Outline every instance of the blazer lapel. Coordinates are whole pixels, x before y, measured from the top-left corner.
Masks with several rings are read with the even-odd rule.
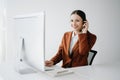
[[[72,57],[77,55],[79,47],[79,40],[77,40],[77,41],[73,47],[72,50]],[[74,53],[73,54],[73,52],[74,52]]]
[[[67,53],[69,56],[69,51],[70,45],[72,34],[72,33],[71,31],[68,35],[67,42]]]
[[[74,46],[73,45],[72,51],[76,51],[74,50],[77,49],[79,45],[78,46],[79,42],[77,39],[77,41]]]

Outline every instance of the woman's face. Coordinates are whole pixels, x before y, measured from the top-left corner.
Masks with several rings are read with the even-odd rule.
[[[81,31],[83,26],[83,22],[82,18],[78,15],[76,14],[72,14],[71,17],[71,26],[73,29],[73,31]]]

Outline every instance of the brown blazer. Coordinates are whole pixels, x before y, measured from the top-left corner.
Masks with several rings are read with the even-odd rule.
[[[59,47],[58,51],[55,56],[51,59],[54,63],[54,65],[61,61],[62,59],[63,61],[62,67],[66,68],[71,67],[84,66],[88,64],[87,60],[88,54],[88,53],[91,49],[95,43],[96,41],[96,35],[93,34],[88,31],[87,33],[81,34],[78,35],[78,39],[72,50],[72,54],[70,56],[69,49],[72,35],[72,31],[70,32],[66,32],[63,37],[62,40],[61,45]]]

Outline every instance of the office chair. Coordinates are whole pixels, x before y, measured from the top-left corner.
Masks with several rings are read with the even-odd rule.
[[[88,65],[92,65],[92,63],[97,53],[97,51],[95,50],[91,50],[89,51],[88,60]]]

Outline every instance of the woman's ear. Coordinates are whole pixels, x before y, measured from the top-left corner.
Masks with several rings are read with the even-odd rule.
[[[82,28],[85,28],[85,25],[86,21],[83,21],[83,25]]]

